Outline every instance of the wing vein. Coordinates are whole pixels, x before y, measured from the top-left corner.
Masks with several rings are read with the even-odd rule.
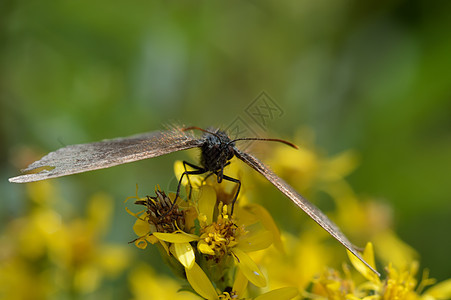
[[[175,128],[164,131],[155,131],[123,138],[118,138],[91,143],[66,146],[48,154],[37,161],[29,165],[23,172],[29,172],[41,168],[45,168],[39,172],[19,176],[8,179],[10,182],[23,183],[36,181],[106,168],[143,159],[155,157],[177,151],[198,147],[202,144],[203,140],[193,137],[195,136]]]

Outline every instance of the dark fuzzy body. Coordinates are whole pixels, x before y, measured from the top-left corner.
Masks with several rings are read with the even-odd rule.
[[[222,173],[222,170],[229,160],[233,158],[235,154],[235,145],[228,136],[225,132],[218,129],[210,133],[206,132],[203,137],[205,142],[201,146],[201,164],[207,171],[215,173],[218,172]]]

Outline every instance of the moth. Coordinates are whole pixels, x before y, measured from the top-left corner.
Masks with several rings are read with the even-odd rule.
[[[184,176],[207,173],[215,174],[219,183],[225,180],[235,182],[238,186],[234,201],[238,195],[241,182],[237,179],[227,176],[224,172],[224,167],[229,164],[231,159],[235,156],[262,175],[309,216],[375,273],[379,276],[378,272],[363,259],[349,240],[333,222],[320,210],[302,196],[293,188],[250,153],[238,149],[234,142],[245,140],[261,140],[281,142],[293,147],[298,148],[289,142],[278,139],[242,138],[232,140],[225,132],[219,129],[202,129],[198,127],[175,127],[160,131],[155,131],[123,138],[110,139],[92,143],[72,145],[67,146],[48,154],[39,160],[29,165],[23,172],[35,171],[35,173],[9,178],[9,182],[22,183],[37,181],[105,168],[149,158],[156,157],[173,152],[195,148],[201,148],[201,166],[197,166],[184,161],[185,171],[180,178],[176,196],[179,194],[181,180]],[[199,130],[203,132],[201,138],[193,134],[192,130]],[[186,165],[194,169],[186,172]]]

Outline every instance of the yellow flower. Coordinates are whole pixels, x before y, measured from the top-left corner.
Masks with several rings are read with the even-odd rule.
[[[422,300],[440,300],[451,299],[451,279],[448,279],[444,281],[439,283],[434,286],[430,287],[426,292],[422,294]]]
[[[326,233],[320,228],[313,227],[299,235],[294,236],[286,232],[282,232],[282,240],[285,245],[286,250],[282,252],[272,248],[259,252],[261,258],[261,262],[270,277],[269,288],[274,289],[279,288],[287,285],[296,287],[301,290],[307,287],[313,277],[322,271],[326,265],[333,264],[337,259],[332,248],[335,246],[323,242],[328,237]]]
[[[357,244],[369,241],[373,241],[376,249],[378,258],[385,264],[391,263],[398,268],[405,268],[414,260],[418,259],[418,255],[415,250],[401,240],[391,228],[392,221],[392,212],[389,206],[371,199],[363,199],[356,194],[345,178],[351,172],[357,167],[358,155],[352,150],[343,152],[331,157],[324,156],[316,149],[312,142],[313,138],[301,140],[302,136],[298,135],[298,144],[302,145],[297,152],[277,145],[273,148],[277,149],[271,159],[271,165],[278,174],[292,182],[302,192],[309,193],[313,201],[318,191],[327,193],[333,201],[336,210],[327,214],[335,221],[346,235]],[[309,136],[308,132],[304,131],[302,135]],[[300,235],[308,235],[307,232]]]
[[[197,240],[197,236],[189,234],[183,231],[186,225],[185,218],[185,213],[191,210],[189,208],[182,210],[174,201],[175,195],[168,196],[157,186],[155,189],[156,197],[139,198],[136,191],[136,195],[126,199],[136,198],[135,204],[143,205],[147,208],[145,212],[133,213],[127,209],[128,212],[137,218],[133,228],[135,232],[139,237],[134,241],[137,248],[145,249],[148,243],[154,244],[159,242],[168,257],[174,257],[186,268],[190,268],[194,265],[195,257],[194,250],[190,243]]]
[[[237,272],[234,283],[230,291],[221,292],[217,290],[199,265],[195,264],[191,269],[186,272],[188,280],[195,291],[201,296],[206,299],[218,299],[222,300],[243,299],[251,299],[246,297],[245,296],[245,290],[248,283],[247,278],[241,270]],[[263,300],[277,299],[286,300],[292,299],[298,295],[299,291],[295,288],[290,287],[286,287],[267,292],[252,299]]]
[[[298,150],[294,151],[290,148],[283,145],[271,145],[270,157],[267,160],[269,166],[280,176],[285,179],[295,187],[302,195],[307,196],[314,190],[331,184],[342,179],[350,173],[357,167],[358,157],[356,153],[351,150],[345,151],[329,158],[324,156],[314,145],[315,139],[313,132],[305,128],[301,128],[294,139],[296,144],[301,146]]]
[[[249,180],[243,186],[231,216],[231,202],[236,192],[237,185],[228,181],[218,184],[215,177],[190,176],[182,181],[187,190],[188,201],[179,201],[170,211],[153,208],[154,214],[147,212],[135,214],[139,219],[135,225],[135,232],[141,237],[137,239],[146,245],[151,240],[158,245],[166,245],[164,254],[182,267],[191,290],[206,299],[259,299],[289,299],[295,295],[293,288],[282,288],[288,285],[304,290],[304,297],[313,299],[390,300],[416,299],[429,300],[450,298],[451,281],[445,281],[423,292],[424,288],[434,282],[425,275],[418,285],[415,277],[417,268],[415,251],[400,240],[390,228],[391,220],[390,210],[386,206],[370,200],[364,201],[355,194],[344,178],[356,167],[357,157],[353,151],[347,151],[331,158],[322,157],[314,147],[304,147],[299,151],[289,151],[284,147],[279,147],[270,164],[281,176],[292,180],[300,191],[314,194],[319,191],[328,194],[334,200],[337,211],[331,215],[353,240],[374,240],[378,257],[387,267],[386,279],[379,278],[351,254],[350,259],[358,273],[343,265],[343,273],[330,268],[325,269],[326,264],[336,267],[341,260],[332,249],[340,245],[323,242],[330,237],[319,227],[310,228],[297,236],[286,233],[281,235],[269,212],[259,205],[246,203],[246,190],[249,186]],[[368,244],[363,253],[364,258],[375,269],[375,260],[372,244]],[[227,175],[241,179],[242,174],[233,160],[226,170]],[[176,175],[179,179],[185,169],[180,161],[174,165]],[[173,197],[162,198],[158,196],[150,199],[167,202],[166,206],[172,207]],[[271,291],[262,295],[256,296],[263,289],[247,288],[248,282]],[[139,199],[136,195],[137,201],[149,207],[148,199]],[[289,245],[284,253],[283,242]],[[168,215],[170,222],[162,223]],[[177,213],[184,218],[178,219]]]
[[[202,285],[194,274],[200,274],[197,269],[201,269],[207,278],[216,285],[214,290],[225,291],[235,277],[234,269],[238,268],[245,278],[257,286],[262,287],[266,285],[266,279],[256,263],[246,253],[268,248],[274,239],[278,241],[278,247],[281,247],[279,232],[269,213],[258,205],[248,205],[244,207],[236,204],[234,214],[230,215],[230,207],[226,203],[230,203],[235,194],[236,190],[225,191],[222,184],[212,181],[201,181],[194,187],[194,180],[189,179],[193,189],[190,200],[173,204],[174,195],[168,196],[157,188],[155,197],[138,198],[138,196],[130,197],[136,199],[135,203],[146,206],[147,210],[137,213],[129,212],[137,218],[134,229],[138,237],[134,244],[140,248],[145,248],[148,243],[158,243],[164,248],[163,256],[175,259],[184,267],[189,283],[193,286]]]
[[[59,298],[80,297],[101,290],[105,293],[109,291],[102,283],[119,275],[127,266],[130,262],[130,256],[125,245],[108,244],[103,241],[109,227],[113,206],[113,200],[109,196],[102,193],[95,194],[90,198],[85,217],[73,219],[64,216],[52,207],[55,199],[59,199],[59,204],[68,205],[49,181],[40,182],[27,184],[27,190],[34,203],[29,212],[22,217],[16,219],[5,226],[0,239],[0,248],[2,252],[0,263],[0,297],[7,299],[43,299],[55,297]]]
[[[353,237],[352,240],[372,240],[377,250],[377,257],[385,264],[392,262],[395,267],[400,268],[405,268],[414,260],[418,259],[418,255],[415,250],[401,240],[390,227],[392,222],[392,212],[388,205],[369,199],[361,200],[355,193],[349,184],[344,179],[335,181],[334,183],[324,187],[323,190],[329,194],[335,201],[337,209],[336,214],[339,223],[344,232]]]
[[[210,186],[206,185],[201,187],[202,191],[199,201],[199,209],[206,209],[199,211],[199,215],[203,217],[200,222],[200,234],[197,246],[200,253],[204,254],[205,258],[204,263],[208,265],[212,262],[217,265],[222,263],[227,264],[228,257],[232,256],[238,266],[248,279],[254,284],[261,287],[266,285],[266,280],[259,268],[245,252],[249,252],[264,249],[270,246],[272,242],[272,233],[266,230],[259,222],[248,226],[240,223],[239,219],[229,215],[228,210],[228,205],[223,205],[221,201],[217,208],[218,213],[216,218],[214,218],[216,210],[211,208],[211,206],[203,203],[205,201],[212,203],[217,203],[215,190]],[[239,206],[235,208],[236,215],[244,215],[245,213],[240,211],[243,209]]]
[[[434,284],[434,280],[428,278],[426,271],[422,279],[419,284],[415,277],[418,270],[418,263],[414,261],[410,264],[410,268],[400,270],[395,268],[390,263],[386,268],[387,277],[382,280],[369,270],[362,262],[357,259],[350,253],[348,253],[350,259],[353,265],[366,280],[366,281],[358,283],[353,278],[350,271],[347,267],[343,267],[345,276],[342,278],[338,271],[330,269],[323,272],[320,276],[313,280],[313,284],[311,292],[304,292],[307,299],[324,299],[343,300],[350,299],[355,300],[359,299],[366,300],[378,299],[385,300],[421,300],[448,299],[451,295],[451,280],[446,281],[429,289],[425,294],[422,290],[427,286]],[[374,258],[374,254],[372,244],[368,243],[363,254],[364,259],[373,267],[375,267]]]

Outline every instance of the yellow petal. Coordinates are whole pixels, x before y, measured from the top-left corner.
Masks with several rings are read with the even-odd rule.
[[[128,211],[126,212],[133,216],[137,218],[139,218],[139,215],[143,213],[144,211],[143,209],[142,211],[135,213],[131,211],[131,210],[126,207],[125,206],[125,210]]]
[[[166,242],[162,241],[163,240],[157,240],[161,243],[158,245],[162,245],[160,246],[165,250],[167,255],[169,256],[170,254],[169,247]]]
[[[323,179],[329,181],[338,180],[344,177],[354,171],[359,164],[359,157],[355,150],[347,150],[332,157],[327,161],[323,163],[324,168],[322,170],[319,174]]]
[[[74,289],[82,293],[86,293],[87,294],[93,292],[98,288],[100,284],[101,276],[100,270],[93,265],[86,264],[77,268],[73,275],[73,285]]]
[[[297,288],[291,287],[284,287],[286,288],[281,288],[274,290],[271,291],[261,295],[255,298],[255,300],[269,300],[274,299],[289,300],[299,295],[299,292]]]
[[[174,246],[174,250],[176,258],[177,258],[184,267],[190,269],[194,265],[195,261],[195,256],[194,251],[190,243],[175,243]]]
[[[158,243],[160,240],[154,236],[152,235],[149,236],[148,234],[146,237],[146,239],[149,243],[154,244]]]
[[[252,234],[252,233],[248,234],[245,238],[240,240],[237,247],[238,247],[245,252],[249,252],[261,250],[267,248],[272,244],[273,238],[273,234],[270,232],[263,229],[256,232]]]
[[[182,161],[176,161],[174,164],[174,172],[178,180],[180,179],[182,175],[185,171]],[[181,182],[184,186],[188,184],[188,181],[186,175],[185,175]]]
[[[281,237],[280,232],[274,220],[269,212],[263,207],[259,205],[255,204],[248,204],[250,205],[246,205],[245,209],[249,211],[253,214],[256,215],[265,228],[272,233],[272,240],[274,244],[274,245],[279,251],[283,251],[283,244],[281,240]]]
[[[100,248],[102,255],[97,256],[98,265],[101,265],[103,271],[105,275],[109,276],[114,277],[120,274],[125,269],[130,265],[130,260],[129,249],[122,246],[110,245],[106,245]]]
[[[362,299],[352,294],[346,294],[346,296],[345,296],[347,300],[360,300]],[[378,299],[373,297],[375,297],[375,295],[374,295],[370,295],[372,296],[367,296],[363,298],[363,300],[367,300]]]
[[[26,185],[25,187],[28,191],[27,194],[31,199],[37,203],[41,204],[52,203],[51,201],[55,199],[55,188],[50,182],[44,181],[40,181],[38,182],[34,182]],[[38,167],[38,171],[40,171],[39,169]]]
[[[135,240],[134,245],[135,243],[135,246],[141,249],[145,249],[147,246],[147,241],[144,239],[140,239],[142,238]]]
[[[250,282],[259,287],[266,287],[266,280],[256,264],[247,254],[238,248],[232,248],[232,252],[237,263],[240,269]]]
[[[196,220],[198,216],[197,210],[192,206],[191,206],[184,210],[185,222],[185,228],[190,230],[194,230],[195,228]]]
[[[199,214],[204,214],[207,218],[206,222],[207,224],[211,224],[212,222],[213,214],[216,203],[216,192],[213,187],[212,187],[208,185],[205,185],[201,187],[200,191],[200,195],[198,200]]]
[[[198,250],[202,253],[210,255],[215,255],[215,253],[213,249],[205,242],[203,240],[198,243]]]
[[[347,249],[347,253],[350,260],[352,264],[358,272],[362,274],[365,278],[373,282],[377,282],[379,281],[379,277],[371,270],[360,260],[353,254],[349,251]],[[368,242],[363,253],[363,259],[371,266],[375,269],[375,265],[374,254],[373,246],[371,242]]]
[[[435,299],[451,299],[451,278],[447,280],[443,281],[430,288],[425,292],[425,296],[430,296],[434,298]]]
[[[234,284],[232,289],[236,294],[238,297],[239,298],[243,295],[246,289],[248,282],[248,280],[240,269],[238,269],[238,270],[235,277]]]
[[[151,230],[151,227],[149,223],[141,219],[137,219],[135,222],[134,226],[133,224],[133,229],[136,234],[136,235],[141,236],[147,235]]]
[[[168,233],[154,232],[153,235],[159,239],[167,242],[174,243],[187,243],[198,240],[199,238],[198,236],[181,232],[173,233]]]
[[[217,299],[218,295],[215,289],[210,280],[198,264],[194,263],[191,269],[186,269],[186,273],[187,279],[193,289],[201,296],[207,299]]]
[[[418,260],[419,255],[414,249],[399,238],[396,233],[391,230],[386,230],[378,234],[373,238],[374,242],[378,247],[378,255],[384,263],[392,262],[394,266],[398,269],[407,269],[412,261]]]

